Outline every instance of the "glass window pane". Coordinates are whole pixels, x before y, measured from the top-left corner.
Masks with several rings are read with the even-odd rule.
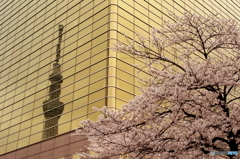
[[[104,69],[100,71],[95,73],[90,76],[90,83],[91,83],[98,80],[103,78],[106,77],[107,77],[107,69]]]
[[[96,92],[89,95],[89,103],[90,103],[94,101],[98,100],[105,97],[106,95],[106,89],[102,89],[102,90]]]
[[[29,143],[29,137],[25,137],[27,138],[24,138],[18,141],[18,144],[17,148],[19,148],[27,146]],[[28,133],[28,135],[29,135],[29,134]]]
[[[118,87],[130,93],[134,93],[134,86],[130,84],[125,81],[118,79],[117,80],[117,87]]]
[[[134,98],[134,96],[133,95],[126,92],[122,90],[118,89],[116,89],[116,97],[118,97],[118,98],[123,100],[128,101]]]
[[[91,84],[90,87],[89,93],[96,91],[105,87],[106,85],[107,80],[106,82],[106,80],[108,79],[105,79],[98,81]]]
[[[31,136],[30,135],[30,139],[29,144],[32,144],[38,142],[42,140],[42,132],[40,133],[35,134]]]
[[[93,121],[97,121],[98,120],[98,116],[103,114],[99,113],[101,112],[96,112],[88,115],[88,119],[92,120]]]
[[[74,92],[74,100],[84,96],[88,94],[89,90],[89,88],[87,87],[82,87],[84,88],[79,89]]]
[[[16,149],[17,147],[17,142],[12,142],[14,143],[9,143],[7,146],[7,150],[6,151],[8,152]]]
[[[134,72],[134,70],[133,66],[130,65],[122,61],[118,60],[117,63],[117,67],[131,74],[135,73]]]
[[[71,127],[71,124],[72,123],[69,122],[59,125],[58,132],[58,134],[60,134],[64,133],[69,132]]]
[[[83,106],[85,107],[81,107],[79,108],[74,110],[72,114],[72,119],[75,119],[86,115],[88,110],[88,106]]]
[[[91,66],[91,71],[90,69],[91,73],[92,73],[96,72],[101,69],[105,68],[107,65],[107,61],[105,60],[102,61],[97,63]]]

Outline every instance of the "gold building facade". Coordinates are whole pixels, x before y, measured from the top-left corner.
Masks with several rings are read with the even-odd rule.
[[[14,153],[18,149],[23,148],[48,139],[71,131],[78,126],[78,122],[85,119],[97,120],[98,113],[93,111],[92,107],[100,108],[105,105],[118,108],[139,93],[140,95],[137,71],[138,69],[133,65],[142,63],[140,59],[133,58],[127,55],[119,54],[109,49],[117,40],[126,42],[124,34],[131,39],[138,38],[134,33],[138,33],[144,36],[149,36],[152,27],[161,27],[165,20],[171,20],[168,15],[168,10],[180,15],[186,11],[191,11],[202,15],[206,14],[219,13],[219,16],[236,19],[240,9],[240,3],[236,0],[229,1],[199,0],[40,0],[20,0],[16,1],[12,0],[4,0],[0,2],[1,14],[1,25],[0,36],[1,40],[0,55],[0,147],[0,159],[7,153]],[[58,61],[61,66],[59,73],[62,75],[61,82],[61,86],[51,91],[49,76],[54,70],[53,65],[56,59],[56,48],[59,41],[59,25],[62,24],[64,28],[62,32],[61,46]],[[50,118],[45,117],[46,111],[42,109],[53,92],[61,91],[61,94],[55,98],[65,104],[63,112]],[[59,121],[50,126],[51,129],[55,127],[59,130],[55,134],[47,137],[43,135],[49,127],[46,127],[46,123],[56,117]],[[149,75],[144,70],[140,74],[142,78]]]

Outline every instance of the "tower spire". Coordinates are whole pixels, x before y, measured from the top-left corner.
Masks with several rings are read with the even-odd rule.
[[[58,42],[56,50],[56,58],[55,62],[58,63],[59,61],[60,56],[61,48],[62,34],[64,26],[60,24],[58,27],[59,31]]]
[[[49,79],[51,83],[50,87],[49,88],[49,99],[44,101],[43,103],[43,107],[44,115],[46,120],[44,124],[43,139],[45,139],[54,136],[58,134],[58,121],[64,109],[64,103],[62,103],[59,99],[61,91],[61,85],[63,76],[61,74],[61,65],[58,63],[59,61],[61,50],[62,33],[63,31],[64,26],[63,25],[59,25],[58,28],[59,34],[58,39],[58,43],[56,47],[56,57],[55,62],[53,65],[53,72],[50,74]]]

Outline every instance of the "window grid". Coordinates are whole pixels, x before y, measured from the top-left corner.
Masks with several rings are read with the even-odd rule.
[[[91,110],[92,105],[100,106],[110,99],[115,102],[115,108],[119,107],[137,94],[139,85],[136,81],[137,76],[136,72],[140,68],[134,68],[133,63],[141,63],[141,60],[135,58],[117,54],[117,57],[108,57],[109,37],[110,33],[109,24],[111,15],[116,14],[116,30],[110,30],[116,33],[117,37],[110,40],[119,40],[124,42],[124,31],[129,32],[128,38],[132,39],[136,38],[135,32],[140,32],[149,36],[150,28],[154,26],[161,27],[163,22],[169,19],[168,15],[165,11],[168,9],[179,14],[184,10],[189,10],[196,11],[202,14],[207,14],[221,10],[220,16],[225,16],[234,17],[235,11],[228,12],[228,8],[233,8],[238,5],[233,3],[223,5],[215,1],[202,3],[196,0],[188,1],[182,0],[177,2],[173,1],[148,1],[144,0],[132,1],[123,0],[117,1],[116,5],[118,9],[115,13],[110,13],[111,1],[107,0],[109,2],[92,0],[93,1],[64,2],[60,0],[55,2],[42,1],[37,2],[33,1],[22,3],[12,1],[3,5],[1,22],[4,24],[1,34],[3,41],[1,49],[1,56],[3,60],[0,61],[1,69],[0,119],[5,128],[0,130],[0,153],[4,153],[36,142],[41,140],[42,129],[45,119],[43,116],[42,103],[48,96],[49,83],[48,76],[53,70],[52,65],[55,55],[55,48],[58,32],[55,27],[59,24],[65,25],[61,51],[60,63],[62,67],[61,73],[63,76],[62,93],[59,98],[67,106],[60,118],[58,125],[61,133],[72,129],[74,121],[86,118],[96,119],[97,113]],[[111,78],[116,81],[115,85],[108,85],[107,80]],[[112,68],[116,69],[115,75],[108,76],[108,72]],[[116,60],[116,66],[107,66],[110,60]],[[109,89],[114,90],[112,95],[106,94]],[[142,71],[145,76],[149,76],[147,71]],[[125,22],[132,26],[126,28]],[[131,83],[125,76],[131,77]],[[37,10],[33,9],[37,3]],[[76,116],[77,112],[82,115]],[[37,126],[42,128],[36,130]],[[87,11],[80,15],[83,11]],[[76,21],[77,25],[73,25]]]

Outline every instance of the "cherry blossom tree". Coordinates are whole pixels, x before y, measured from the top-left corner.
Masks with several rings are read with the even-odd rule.
[[[183,16],[171,15],[172,20],[165,23],[161,29],[153,28],[150,37],[145,37],[138,35],[139,41],[129,41],[127,45],[121,42],[116,44],[113,48],[118,52],[125,53],[147,60],[148,72],[152,75],[151,78],[142,80],[146,87],[141,88],[142,94],[136,97],[127,104],[122,106],[122,110],[114,110],[110,109],[106,106],[101,109],[95,109],[103,113],[96,122],[87,120],[81,122],[82,127],[75,132],[74,135],[86,135],[90,143],[87,147],[88,150],[94,152],[94,154],[82,153],[79,155],[84,158],[159,158],[163,159],[168,158],[211,158],[210,151],[238,151],[240,148],[240,95],[239,91],[240,67],[240,28],[235,20],[221,18],[216,15],[203,16],[187,12]],[[228,158],[237,158],[237,156],[228,156]]]

